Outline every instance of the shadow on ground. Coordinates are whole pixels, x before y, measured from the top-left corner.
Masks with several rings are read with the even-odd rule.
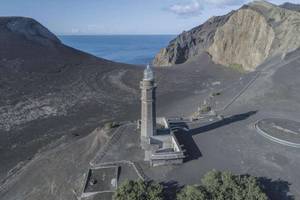
[[[174,181],[170,181],[166,182],[161,182],[160,184],[163,186],[164,190],[164,199],[167,200],[172,200],[176,199],[176,195],[183,187],[178,184],[178,182]]]
[[[251,111],[249,112],[248,112],[231,116],[210,124],[193,129],[189,130],[189,134],[194,135],[195,135],[212,130],[219,128],[223,126],[225,126],[236,122],[244,120],[257,113],[257,111]]]
[[[190,132],[189,131],[182,129],[175,129],[173,133],[175,134],[178,141],[181,146],[182,144],[184,151],[185,149],[185,157],[184,162],[188,162],[188,161],[197,159],[202,156],[202,154],[194,140],[192,135],[188,133]]]
[[[188,125],[187,124],[183,122],[179,123],[173,123],[171,128],[173,132],[178,140],[178,142],[182,145],[184,150],[185,150],[185,154],[186,158],[185,158],[184,162],[186,162],[197,159],[202,156],[202,154],[194,140],[193,137],[195,135],[209,131],[215,129],[240,121],[244,120],[257,113],[257,111],[252,111],[240,114],[231,116],[204,126],[201,126],[194,129],[188,129]]]
[[[290,183],[286,181],[278,179],[279,180],[274,180],[264,177],[260,177],[259,176],[258,181],[263,188],[264,191],[271,200],[294,200],[295,198],[291,195],[289,194],[290,188],[289,190]]]

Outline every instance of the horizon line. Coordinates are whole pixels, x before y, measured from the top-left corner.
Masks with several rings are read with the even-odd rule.
[[[131,34],[55,34],[58,36],[148,36],[146,35],[151,36],[160,36],[158,35],[165,36],[163,35],[168,36],[175,36],[179,34],[158,34],[160,33],[154,34],[137,34],[133,33]]]

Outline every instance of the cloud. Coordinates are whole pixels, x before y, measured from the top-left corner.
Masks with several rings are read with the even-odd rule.
[[[77,28],[72,28],[71,31],[72,34],[75,34],[80,33],[80,30]]]
[[[221,8],[229,6],[239,6],[243,4],[249,0],[187,0],[189,1],[185,1],[185,3],[180,3],[174,4],[168,7],[167,10],[172,12],[180,16],[193,16],[201,14],[204,8],[203,5],[206,5],[218,8]]]
[[[78,27],[74,27],[70,30],[71,34],[96,34],[100,32],[104,32],[109,30],[110,29],[103,27],[105,26],[94,24],[89,24],[82,26]]]
[[[168,10],[178,15],[185,16],[191,16],[201,14],[202,6],[201,6],[199,1],[197,0],[192,0],[194,1],[178,4],[174,4],[169,7]]]
[[[244,1],[246,0],[204,0],[206,3],[215,5],[215,6],[219,7],[228,6],[241,5],[246,2]]]
[[[90,32],[88,31],[93,31],[98,30],[102,28],[100,25],[92,24],[88,24],[86,28],[86,31]]]

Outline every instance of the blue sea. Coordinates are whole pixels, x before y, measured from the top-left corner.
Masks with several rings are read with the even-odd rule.
[[[166,47],[171,40],[177,36],[173,35],[103,35],[83,36],[66,35],[62,36],[59,36],[60,40],[65,44],[72,47],[89,53],[99,57],[119,62],[132,64],[145,65],[151,62],[156,54],[158,53],[161,48]]]

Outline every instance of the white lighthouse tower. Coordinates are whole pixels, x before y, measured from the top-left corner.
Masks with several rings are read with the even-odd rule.
[[[149,65],[148,65],[146,69],[144,71],[144,75],[143,79],[140,83],[141,93],[141,142],[142,146],[144,146],[148,144],[150,144],[150,137],[156,135],[156,108],[155,104],[156,98],[156,86],[153,72]]]

